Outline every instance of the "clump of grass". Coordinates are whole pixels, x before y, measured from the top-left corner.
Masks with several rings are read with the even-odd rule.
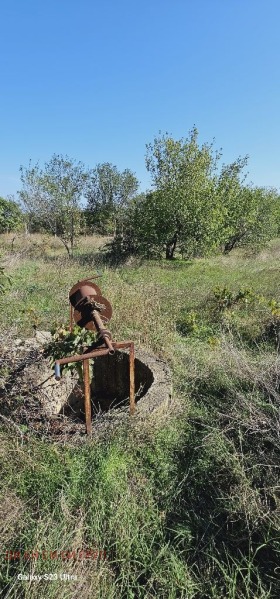
[[[193,435],[182,454],[182,475],[187,472],[186,480],[181,489],[181,517],[189,534],[196,539],[197,546],[195,554],[201,565],[206,590],[210,593],[210,580],[205,573],[213,560],[210,577],[226,576],[228,596],[253,597],[257,596],[276,597],[279,590],[277,579],[277,565],[279,557],[279,510],[280,506],[279,485],[280,434],[279,425],[279,372],[280,365],[277,353],[269,354],[260,349],[258,354],[236,346],[234,338],[223,334],[221,345],[208,353],[207,357],[201,346],[197,350],[198,366],[193,370],[187,391],[192,395],[190,420],[193,425]],[[215,581],[216,596],[223,596],[220,586]]]
[[[133,593],[140,597],[149,596],[168,596],[168,592],[181,596],[187,593],[194,597],[195,583],[176,551],[176,545],[171,547],[165,533],[165,515],[157,503],[155,489],[159,482],[163,491],[163,482],[170,479],[166,472],[155,482],[144,450],[133,452],[133,445],[126,442],[130,432],[124,430],[103,447],[92,444],[76,450],[63,450],[36,442],[31,443],[27,454],[22,455],[22,447],[15,448],[13,462],[7,463],[2,474],[4,482],[16,477],[17,496],[28,508],[22,521],[22,526],[9,546],[10,551],[34,546],[41,553],[45,549],[88,547],[98,547],[104,549],[107,555],[106,562],[95,563],[94,568],[96,576],[102,575],[110,581],[106,589],[99,587],[98,596],[126,597]],[[158,439],[146,438],[154,458],[157,451],[162,460],[170,441],[165,444],[162,432]],[[16,563],[9,561],[2,585],[3,590],[13,583]],[[39,559],[32,562],[33,573],[43,573],[51,564]],[[14,586],[18,594],[27,592],[28,585],[20,581]],[[63,591],[53,581],[58,597],[64,597]],[[24,571],[24,563],[19,563],[17,571]],[[51,563],[57,573],[61,564]],[[17,471],[20,460],[22,471]]]

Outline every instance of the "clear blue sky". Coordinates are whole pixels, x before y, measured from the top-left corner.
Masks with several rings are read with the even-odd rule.
[[[230,162],[240,155],[249,154],[249,179],[256,185],[280,187],[280,164],[279,151],[280,129],[280,0],[98,0],[3,0],[0,4],[1,25],[0,46],[1,124],[0,195],[15,194],[20,187],[19,165],[27,165],[30,158],[43,164],[55,153],[67,154],[91,167],[100,162],[111,162],[121,169],[130,168],[137,174],[144,191],[150,184],[144,161],[145,146],[160,130],[170,132],[175,138],[186,136],[195,123],[199,131],[201,143],[216,138],[216,148],[222,147],[224,162]]]

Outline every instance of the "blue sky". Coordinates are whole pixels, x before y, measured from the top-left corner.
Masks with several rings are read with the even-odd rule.
[[[280,48],[279,38],[280,0],[129,0],[47,0],[1,0],[0,5],[1,24],[0,47],[0,107],[1,154],[0,159],[0,195],[15,194],[20,187],[19,165],[27,166],[30,159],[43,165],[54,153],[67,154],[91,167],[101,162],[111,162],[121,169],[130,168],[140,178],[142,191],[151,185],[145,166],[145,144],[153,140],[160,130],[169,132],[174,138],[185,137],[194,124],[198,127],[201,142],[210,142],[215,138],[215,147],[223,149],[223,162],[230,162],[240,155],[249,154],[249,180],[258,185],[280,187],[279,141],[280,137]]]

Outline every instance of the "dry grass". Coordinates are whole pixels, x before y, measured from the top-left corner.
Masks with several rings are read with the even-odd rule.
[[[25,512],[27,507],[23,501],[17,496],[15,492],[11,491],[5,491],[5,495],[1,497],[0,502],[1,518],[0,527],[1,543],[3,547],[8,547],[13,540],[15,535],[20,529],[24,520]],[[5,456],[7,455],[5,452]]]

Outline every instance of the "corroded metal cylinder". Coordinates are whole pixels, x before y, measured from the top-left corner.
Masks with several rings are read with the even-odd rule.
[[[101,295],[101,291],[99,287],[94,283],[92,283],[88,280],[82,280],[76,284],[72,287],[69,293],[69,299],[71,304],[75,308],[79,302],[89,296]]]

